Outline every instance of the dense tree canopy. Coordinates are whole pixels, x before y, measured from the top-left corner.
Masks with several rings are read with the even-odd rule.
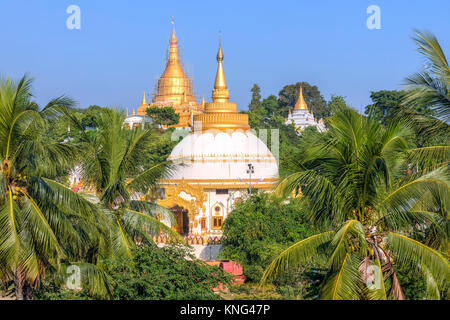
[[[153,120],[154,124],[161,125],[173,125],[178,123],[179,121],[179,115],[176,113],[174,108],[169,106],[170,107],[151,107],[147,108],[146,112],[148,116],[150,116]]]

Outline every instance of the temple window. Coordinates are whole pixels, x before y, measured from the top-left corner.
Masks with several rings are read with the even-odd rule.
[[[223,219],[221,215],[220,217],[213,217],[213,223],[212,228],[215,229],[220,229],[222,226]]]
[[[207,229],[206,226],[206,218],[202,218],[200,219],[200,223],[201,229],[202,231]]]
[[[226,194],[230,193],[228,191],[228,189],[216,189],[216,194]]]

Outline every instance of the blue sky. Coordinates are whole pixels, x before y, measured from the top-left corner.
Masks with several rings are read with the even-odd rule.
[[[26,72],[35,78],[34,91],[37,102],[41,104],[56,96],[66,94],[76,99],[81,107],[94,105],[136,108],[140,103],[143,90],[151,91],[163,70],[166,49],[171,30],[170,17],[175,16],[177,35],[182,46],[185,69],[194,77],[195,92],[199,98],[203,93],[209,101],[216,69],[215,57],[218,44],[218,31],[222,30],[222,41],[225,58],[224,66],[232,101],[237,102],[240,110],[247,108],[253,83],[261,85],[263,97],[277,93],[284,85],[303,80],[318,86],[327,101],[334,94],[345,96],[348,102],[358,110],[370,102],[370,91],[401,88],[404,78],[422,67],[424,62],[415,50],[411,37],[413,28],[426,29],[435,33],[448,56],[450,56],[450,1],[383,1],[379,0],[329,1],[202,1],[114,1],[74,0],[23,1],[1,0],[0,5],[0,75],[18,78]],[[366,8],[373,3],[381,8],[381,30],[369,30],[366,26]],[[81,8],[81,30],[70,30],[66,28],[67,8],[72,3]]]

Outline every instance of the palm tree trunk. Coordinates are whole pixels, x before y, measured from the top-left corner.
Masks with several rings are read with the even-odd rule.
[[[14,280],[15,292],[16,300],[24,300],[23,289],[23,281],[21,281],[21,277],[17,273],[14,273]]]

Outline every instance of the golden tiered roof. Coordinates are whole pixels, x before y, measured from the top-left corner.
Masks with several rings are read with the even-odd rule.
[[[299,93],[299,95],[297,101],[295,105],[294,110],[308,110],[307,105],[304,99],[302,90],[302,86],[300,86]]]
[[[186,75],[180,63],[178,48],[178,40],[175,32],[174,21],[172,20],[173,27],[171,36],[169,40],[169,55],[164,72],[158,80],[155,94],[154,94],[151,105],[154,106],[171,106],[175,109],[176,113],[180,115],[180,122],[174,126],[181,127],[187,127],[191,125],[190,113],[196,114],[201,113],[203,108],[200,106],[193,95],[192,82]]]
[[[194,116],[194,121],[198,121],[201,122],[202,130],[215,129],[225,130],[232,129],[240,129],[247,130],[250,128],[248,122],[248,115],[244,114],[238,113],[236,103],[229,102],[229,91],[227,88],[223,66],[224,56],[220,42],[217,57],[218,65],[212,97],[213,102],[205,103],[205,113]]]
[[[171,103],[177,105],[182,104],[185,99],[190,103],[198,104],[194,96],[191,84],[191,80],[187,77],[180,63],[178,48],[178,40],[175,31],[174,23],[172,20],[173,27],[170,39],[169,54],[168,60],[164,71],[157,84],[157,90],[152,101],[153,104],[164,104]]]

